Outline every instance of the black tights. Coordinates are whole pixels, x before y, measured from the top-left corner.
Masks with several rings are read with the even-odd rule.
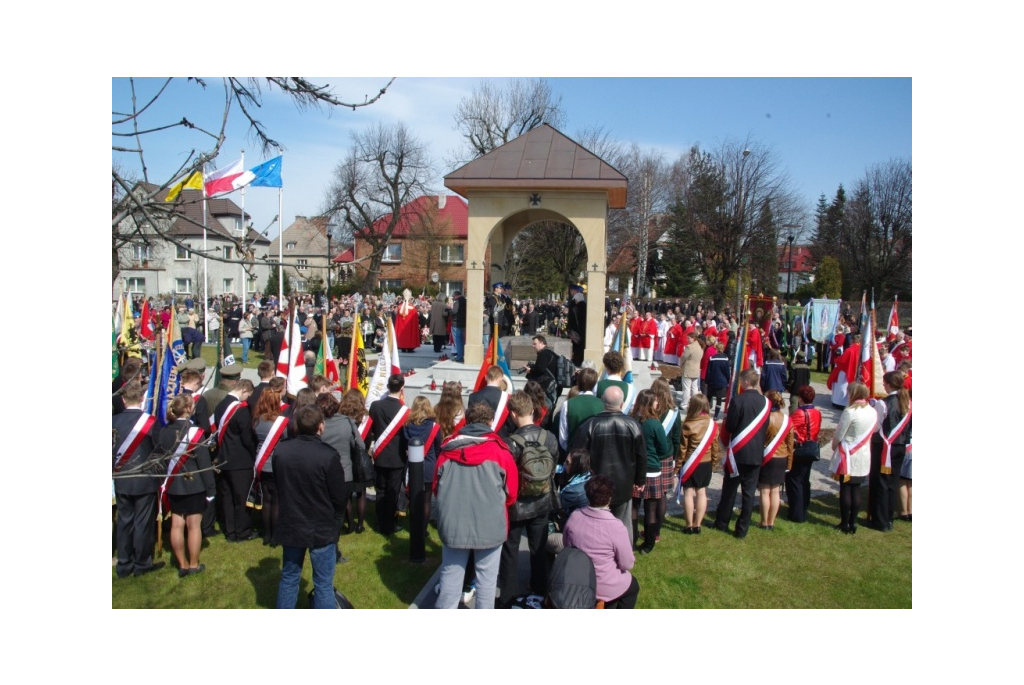
[[[845,530],[855,529],[857,516],[859,512],[861,504],[861,486],[860,482],[842,482],[840,485],[840,500],[841,528]]]
[[[667,507],[667,498],[664,497],[656,499],[647,499],[645,502],[645,522],[644,547],[653,548],[664,521]]]

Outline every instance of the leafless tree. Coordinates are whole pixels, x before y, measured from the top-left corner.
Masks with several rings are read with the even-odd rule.
[[[728,299],[729,282],[735,284],[742,272],[767,255],[774,263],[780,225],[803,223],[803,211],[793,191],[787,174],[780,167],[776,155],[772,149],[749,139],[742,144],[729,140],[711,153],[695,147],[676,165],[671,174],[678,188],[673,210],[672,251],[675,258],[691,260],[717,306],[722,306]]]
[[[559,128],[564,121],[565,116],[561,108],[561,96],[555,96],[545,79],[512,79],[503,89],[488,81],[484,81],[459,103],[455,116],[456,127],[466,139],[464,148],[454,153],[449,163],[454,167],[481,156],[544,123]]]
[[[432,165],[424,145],[401,124],[386,126],[377,123],[364,132],[352,135],[353,144],[344,160],[338,164],[328,190],[325,214],[330,216],[355,237],[366,241],[371,249],[363,288],[371,292],[376,285],[386,247],[399,223],[417,218],[405,207],[415,198],[426,193],[425,181],[430,178]]]
[[[851,200],[847,206],[845,228],[839,237],[841,260],[847,263],[852,280],[848,288],[855,293],[873,288],[878,298],[891,297],[896,293],[910,294],[912,278],[912,164],[906,159],[893,159],[886,163],[872,166],[854,186]]]
[[[629,179],[629,189],[622,228],[626,230],[627,242],[635,247],[637,260],[636,291],[637,295],[646,295],[650,286],[646,281],[648,262],[653,246],[650,239],[660,237],[651,235],[657,216],[666,213],[670,200],[669,168],[662,154],[653,149],[643,150],[635,142],[622,157],[619,170]]]
[[[349,101],[336,95],[329,84],[318,85],[303,77],[279,77],[245,78],[226,77],[221,80],[224,96],[222,109],[217,112],[183,112],[180,120],[154,121],[157,101],[164,97],[173,79],[161,80],[155,89],[134,78],[130,79],[130,103],[116,103],[112,116],[113,154],[138,158],[134,170],[128,173],[115,161],[112,167],[113,200],[112,223],[112,282],[116,281],[121,265],[122,248],[133,243],[144,244],[155,234],[175,245],[184,246],[166,231],[176,219],[190,220],[175,205],[164,202],[170,186],[187,179],[217,157],[225,140],[227,126],[235,107],[249,123],[250,133],[264,151],[280,148],[282,144],[272,137],[256,116],[263,103],[263,89],[278,89],[288,94],[300,109],[360,108],[370,105],[382,97],[395,79],[389,80],[377,93],[360,101]],[[184,146],[195,145],[175,172],[166,178],[152,178],[146,156],[146,143],[153,135],[165,135],[174,131],[180,132],[187,140]],[[189,77],[188,82],[205,90],[210,85],[203,79]],[[212,252],[200,256],[237,263],[240,259],[225,259]],[[238,254],[246,255],[246,246],[238,244]]]

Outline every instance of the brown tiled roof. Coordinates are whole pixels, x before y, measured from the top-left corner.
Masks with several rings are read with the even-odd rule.
[[[163,203],[169,208],[173,206],[174,210],[185,218],[177,217],[171,225],[169,234],[180,237],[203,236],[203,192],[193,189],[184,189],[173,203]],[[213,198],[206,201],[207,214],[206,229],[207,233],[234,241],[238,237],[225,229],[217,218],[223,216],[238,217],[242,215],[242,209],[230,199],[222,198]],[[249,227],[246,237],[247,241],[256,244],[269,244],[269,239]],[[155,184],[139,184],[145,192],[150,193],[157,189]],[[249,221],[252,217],[246,213],[244,218]]]
[[[445,176],[444,186],[464,196],[472,189],[516,189],[533,190],[558,189],[603,190],[608,193],[610,208],[624,208],[626,203],[627,180],[625,176],[592,153],[549,125],[543,124]]]

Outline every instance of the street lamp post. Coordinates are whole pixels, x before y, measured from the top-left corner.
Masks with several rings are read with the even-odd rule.
[[[788,238],[789,248],[789,256],[787,274],[787,281],[786,302],[789,304],[791,289],[792,261],[792,250],[795,236],[793,234],[789,234]]]
[[[327,287],[326,302],[328,307],[330,306],[331,298],[331,233],[329,225],[326,231],[327,243]]]

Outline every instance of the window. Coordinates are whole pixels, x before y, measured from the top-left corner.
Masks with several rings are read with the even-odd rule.
[[[138,261],[151,259],[151,246],[147,245],[135,245],[133,248],[133,259]]]
[[[233,292],[233,279],[228,278],[223,280],[222,285],[223,287],[222,292],[229,293]]]
[[[299,292],[306,292],[307,288],[307,284],[305,280],[296,278],[292,280],[292,284],[295,290]]]
[[[192,280],[189,278],[177,278],[175,282],[176,289],[176,293],[190,294],[192,291]]]
[[[252,292],[257,292],[257,279],[253,278],[247,279],[247,292],[254,293]]]
[[[225,259],[232,259],[233,250],[232,246],[224,246],[223,249],[223,255]]]
[[[399,292],[402,288],[404,282],[400,279],[383,279],[379,281],[379,286],[382,291]]]
[[[301,271],[308,270],[308,259],[296,259],[296,269]]]
[[[464,245],[460,244],[456,244],[452,245],[444,245],[440,246],[440,263],[457,263],[461,264],[464,260]]]
[[[397,243],[393,244],[388,244],[385,249],[382,260],[384,262],[400,262],[402,257],[401,243]]]
[[[293,241],[286,243],[286,250],[290,251],[295,250],[297,243]]]
[[[127,283],[129,292],[134,293],[145,293],[145,279],[140,277],[135,277],[131,278],[128,278]]]
[[[779,267],[783,270],[789,270],[795,268],[795,262],[787,261],[783,261],[781,267]]]
[[[465,292],[464,283],[461,281],[442,281],[440,285],[442,293],[448,296],[452,296],[455,290],[462,292]]]
[[[186,244],[183,248],[181,245],[176,245],[176,253],[175,260],[190,260],[191,256],[190,245]]]

